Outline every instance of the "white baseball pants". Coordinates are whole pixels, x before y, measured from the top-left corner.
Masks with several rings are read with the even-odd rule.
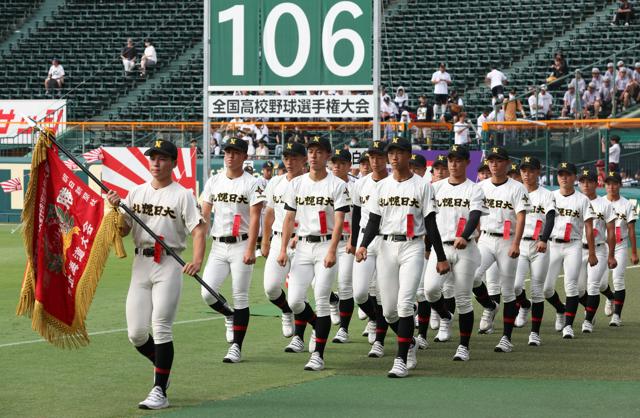
[[[549,267],[543,289],[544,297],[549,298],[554,295],[557,279],[562,267],[564,271],[564,281],[565,295],[568,297],[578,296],[578,279],[582,262],[582,243],[579,239],[570,242],[560,243],[551,240],[548,247],[549,255]]]
[[[603,277],[608,272],[607,267],[608,248],[606,244],[603,244],[596,246],[596,256],[598,260],[598,265],[591,267],[588,262],[588,250],[583,248],[582,253],[582,262],[578,279],[578,289],[579,295],[584,295],[585,291],[591,296],[595,296],[599,295],[601,288],[601,284],[603,281]]]
[[[249,290],[251,282],[253,269],[253,265],[248,265],[243,262],[243,258],[248,242],[246,240],[241,242],[230,244],[213,241],[209,255],[203,274],[203,280],[214,290],[218,292],[227,276],[231,273],[233,305],[235,309],[243,309],[249,307]],[[206,289],[202,288],[201,295],[204,301],[209,305],[217,302]]]
[[[545,253],[538,252],[536,248],[537,241],[532,241],[522,240],[520,247],[520,254],[518,258],[515,285],[515,294],[519,295],[525,287],[525,279],[530,272],[531,294],[530,296],[533,303],[537,303],[544,302],[544,298],[543,289],[549,265],[549,247]]]
[[[481,257],[481,264],[475,272],[474,287],[480,285],[483,276],[495,261],[496,262],[499,281],[499,287],[492,283],[490,287],[490,275],[487,273],[487,286],[489,295],[502,294],[503,302],[507,303],[515,300],[515,291],[514,289],[517,260],[508,256],[509,247],[511,247],[513,238],[506,240],[501,237],[488,235],[483,233],[478,242],[478,247]]]
[[[271,245],[269,254],[265,261],[264,272],[264,280],[263,278],[265,294],[269,300],[275,300],[280,296],[285,279],[290,270],[290,261],[288,261],[285,267],[280,266],[277,261],[277,257],[279,256],[282,240],[281,234],[274,234],[271,239]],[[291,259],[293,252],[289,247],[287,250],[287,254]]]

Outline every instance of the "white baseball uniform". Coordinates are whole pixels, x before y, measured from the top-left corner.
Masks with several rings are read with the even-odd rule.
[[[346,250],[347,243],[353,227],[352,222],[352,214],[350,210],[348,213],[345,213],[343,224],[343,238],[338,245],[337,252],[338,276],[338,295],[341,301],[353,298],[353,267],[355,259],[353,254],[348,253]],[[347,191],[353,202],[353,187],[355,183],[355,178],[350,175],[348,180],[346,183]]]
[[[628,200],[621,196],[620,199],[611,202],[614,211],[617,217],[615,225],[616,231],[616,239],[615,256],[617,263],[617,267],[612,270],[613,286],[615,291],[625,290],[625,285],[624,276],[628,260],[628,245],[629,227],[634,228],[638,217],[635,206]],[[608,272],[605,272],[600,290],[606,289],[608,282]]]
[[[142,253],[142,249],[154,249],[155,241],[142,227],[125,214],[123,219],[131,228],[131,232],[137,253],[133,262],[132,276],[126,302],[126,315],[129,340],[136,346],[140,346],[148,340],[150,326],[153,330],[155,344],[172,342],[172,326],[175,318],[182,287],[182,266],[173,258],[163,253],[159,262],[155,262],[153,256],[147,256]],[[160,189],[153,188],[150,182],[133,188],[123,201],[153,232],[164,238],[164,242],[179,254],[186,248],[186,236],[203,221],[192,192],[177,183],[173,183]]]

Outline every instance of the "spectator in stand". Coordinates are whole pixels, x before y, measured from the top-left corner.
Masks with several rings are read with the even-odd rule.
[[[256,149],[254,145],[254,141],[252,135],[250,134],[245,134],[242,138],[244,141],[248,143],[248,148],[247,155],[250,156],[254,156],[256,153]]]
[[[526,119],[526,114],[524,110],[523,106],[521,102],[517,97],[515,88],[512,88],[509,93],[509,97],[504,99],[504,103],[505,121],[517,121],[517,112],[521,113],[522,117]]]
[[[433,107],[433,119],[436,120],[446,111],[446,107],[449,96],[448,88],[452,81],[450,74],[446,70],[446,66],[444,63],[440,63],[438,71],[434,72],[431,79],[431,82],[434,86],[435,103]]]
[[[136,70],[135,69],[137,55],[137,51],[132,38],[128,38],[126,46],[123,49],[121,53],[121,57],[124,68],[125,74],[126,75]]]
[[[354,136],[350,139],[349,146],[351,148],[358,148],[359,144],[359,142],[358,138]]]
[[[462,111],[458,116],[458,120],[454,125],[454,143],[457,145],[467,145],[469,142],[469,133],[470,125],[466,119],[466,112]]]
[[[407,110],[409,103],[409,99],[408,95],[405,91],[404,87],[400,86],[397,90],[396,95],[394,99],[394,102],[398,110],[398,113],[400,113],[406,110]]]
[[[620,137],[616,135],[610,137],[609,155],[609,164],[608,169],[611,171],[619,171],[620,158],[621,154]],[[603,154],[606,150],[606,144],[604,139],[602,139],[601,143]]]
[[[613,26],[624,24],[625,26],[629,26],[630,22],[634,17],[634,11],[632,6],[628,0],[622,0],[619,7],[616,11],[614,18],[611,24]]]
[[[54,58],[50,67],[47,77],[44,82],[45,90],[45,95],[50,95],[55,90],[59,91],[63,88],[65,72],[63,67],[60,63],[60,59]]]
[[[538,95],[535,87],[533,87],[528,90],[530,95],[527,100],[530,114],[532,118],[538,119],[542,119],[543,117],[541,110],[542,107],[538,99],[539,95]]]
[[[570,81],[569,86],[574,86],[574,87],[578,94],[583,94],[583,93],[586,89],[586,83],[583,77],[582,76],[581,70],[577,69],[579,70],[575,70],[574,78]]]
[[[623,95],[623,106],[628,108],[631,104],[632,99],[636,103],[640,103],[640,62],[635,63],[635,71],[632,72],[630,81],[627,86]]]
[[[194,139],[190,141],[190,149],[193,150],[195,149],[196,153],[197,156],[201,156],[204,154],[198,145],[198,141],[195,139]]]
[[[421,123],[425,123],[429,122],[433,120],[433,111],[429,106],[426,98],[423,94],[419,98],[419,102],[418,106],[416,110],[416,122]],[[431,144],[431,129],[427,127],[417,127],[416,135],[420,142],[426,143],[430,148]]]
[[[625,92],[631,80],[630,75],[626,67],[622,66],[621,67],[618,72],[615,82],[616,100],[619,105],[622,101],[624,92]],[[626,105],[625,107],[623,103],[622,110],[625,111],[626,109]]]
[[[146,76],[148,68],[155,66],[157,63],[157,55],[156,50],[151,40],[147,38],[144,42],[145,48],[143,55],[141,59],[141,76]]]
[[[449,113],[454,123],[457,121],[459,114],[463,111],[464,105],[462,98],[460,98],[456,90],[452,90],[447,102],[447,113]]]
[[[219,156],[221,151],[221,149],[218,140],[214,138],[212,138],[210,144],[210,151],[212,156]]]
[[[258,146],[255,151],[255,154],[258,159],[265,159],[267,158],[269,154],[269,150],[265,141],[263,140],[259,140],[258,142]]]
[[[544,119],[551,119],[553,112],[553,104],[554,100],[552,95],[547,91],[547,85],[540,85],[540,92],[538,95],[538,101],[539,111]]]
[[[391,119],[395,119],[398,114],[398,110],[394,102],[391,100],[389,96],[385,94],[382,98],[381,105],[380,104],[381,120],[384,121],[390,121]]]
[[[485,107],[482,112],[480,116],[477,119],[477,138],[478,142],[482,140],[483,130],[484,130],[483,126],[484,122],[489,122],[489,115],[492,111],[491,107]]]
[[[604,79],[608,79],[612,81],[613,81],[615,73],[615,67],[613,62],[609,62],[607,65],[607,69],[604,74],[603,77],[603,82],[604,80]]]
[[[604,115],[609,115],[610,118],[613,107],[613,96],[614,92],[610,78],[603,78],[603,84],[598,93],[598,98],[596,103],[599,114]]]
[[[603,188],[605,185],[605,180],[608,175],[605,171],[605,164],[603,160],[597,160],[595,165],[597,173],[598,179],[598,187]]]
[[[557,52],[554,56],[554,61],[550,67],[551,72],[546,81],[552,89],[557,86],[556,80],[568,74],[568,67],[566,61],[563,56],[561,52]]]
[[[501,103],[496,103],[493,109],[487,118],[487,122],[505,122],[505,112]],[[498,131],[493,139],[493,144],[498,145],[505,145],[504,135],[502,132]]]
[[[597,100],[598,96],[595,84],[593,83],[589,83],[587,90],[583,93],[582,97],[583,115],[585,119],[589,119],[592,115],[593,116],[598,119],[599,109],[595,106],[598,104]]]
[[[570,115],[575,117],[576,105],[577,104],[576,97],[577,97],[574,85],[569,85],[568,89],[565,93],[563,99],[563,107],[561,115],[562,118],[566,118]]]
[[[505,74],[498,70],[496,65],[493,65],[491,71],[486,75],[485,79],[485,83],[490,87],[493,99],[492,101],[492,105],[495,105],[496,102],[501,102],[504,98],[504,86],[509,82]]]
[[[600,90],[603,84],[603,78],[601,74],[599,69],[595,66],[592,70],[592,78],[590,82],[594,84],[596,92]]]

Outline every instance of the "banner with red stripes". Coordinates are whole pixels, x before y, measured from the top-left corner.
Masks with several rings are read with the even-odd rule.
[[[9,193],[22,190],[22,186],[20,178],[16,177],[6,181],[0,182],[0,185],[5,193]]]

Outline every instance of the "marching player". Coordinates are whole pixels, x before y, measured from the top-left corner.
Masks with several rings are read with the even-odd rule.
[[[382,235],[376,263],[378,285],[385,318],[398,337],[398,349],[393,367],[388,373],[388,377],[407,377],[409,369],[415,368],[417,364],[416,352],[418,347],[412,337],[414,326],[413,305],[424,262],[424,234],[428,235],[438,259],[436,270],[440,275],[449,271],[449,265],[446,259],[435,218],[436,209],[432,186],[410,171],[411,143],[401,138],[393,138],[386,147],[393,174],[380,181],[377,187],[372,193],[368,201],[369,217],[362,241],[356,253],[356,260],[360,262],[367,259],[367,248],[378,234]]]
[[[553,192],[556,204],[557,214],[548,249],[550,255],[549,266],[543,289],[545,298],[556,310],[556,320],[555,327],[556,331],[562,331],[563,338],[569,339],[573,338],[574,334],[572,326],[579,302],[578,293],[578,278],[582,261],[582,235],[585,235],[588,252],[588,263],[592,267],[598,263],[595,250],[593,224],[594,213],[588,198],[574,188],[577,172],[576,166],[568,162],[561,162],[558,168],[557,176],[559,189]],[[555,289],[556,281],[562,266],[564,273],[564,283],[566,298],[566,307],[561,301]]]
[[[447,161],[446,155],[442,154],[437,156],[432,165],[432,169],[431,182],[434,183],[440,180],[448,178],[449,176]]]
[[[617,266],[612,272],[614,292],[611,300],[607,298],[607,303],[604,308],[609,307],[607,315],[612,316],[609,325],[617,327],[621,325],[621,314],[625,299],[625,275],[628,253],[628,247],[627,237],[631,246],[631,261],[633,265],[637,265],[639,261],[636,246],[636,241],[635,224],[637,220],[637,213],[634,205],[625,198],[620,195],[620,189],[622,182],[620,174],[611,170],[605,180],[605,185],[607,193],[606,198],[612,205],[617,217],[615,224],[615,257],[617,261]],[[608,272],[605,272],[601,289],[605,287],[611,292],[608,286]]]
[[[227,342],[231,344],[226,355],[222,361],[226,363],[237,363],[241,361],[241,351],[250,316],[249,305],[249,290],[256,256],[255,251],[262,208],[265,197],[257,179],[243,170],[243,164],[247,157],[248,145],[244,140],[237,138],[230,138],[223,148],[226,170],[210,178],[205,185],[202,195],[202,213],[208,228],[211,223],[211,212],[215,212],[210,233],[213,241],[205,268],[203,278],[214,290],[218,291],[227,276],[231,273],[234,314],[225,318]],[[203,288],[202,299],[215,310],[217,301]]]
[[[287,250],[290,238],[294,228],[294,220],[298,220],[298,240],[295,257],[291,261],[289,285],[289,305],[296,317],[295,335],[290,344],[302,342],[306,323],[310,323],[314,329],[310,340],[309,349],[312,354],[304,370],[317,371],[324,369],[324,351],[331,325],[329,300],[332,286],[337,270],[337,249],[342,237],[343,224],[346,213],[350,211],[351,200],[348,193],[346,183],[327,171],[326,165],[331,155],[331,145],[327,138],[314,137],[308,145],[307,150],[310,172],[292,180],[285,194],[285,208],[287,212],[283,224],[283,235],[278,262],[284,268],[288,259]],[[316,314],[305,300],[306,293],[314,280],[314,292],[316,307]]]
[[[588,266],[588,246],[585,238],[586,234],[582,236],[583,249],[582,254],[582,263],[578,280],[579,296],[586,308],[585,319],[582,325],[582,333],[593,333],[593,320],[598,308],[600,300],[600,289],[602,278],[607,271],[607,264],[612,270],[617,264],[615,257],[615,221],[617,217],[610,202],[606,199],[597,195],[596,190],[598,183],[598,176],[596,170],[583,169],[579,178],[580,189],[589,200],[595,215],[593,222],[593,230],[596,256],[599,262],[594,266]]]
[[[364,151],[361,155],[359,159],[359,178],[362,178],[367,176],[372,171],[368,152]]]
[[[491,172],[489,168],[488,164],[486,160],[482,160],[480,166],[479,165],[478,170],[477,181],[479,182],[483,180],[487,179],[491,177]]]
[[[198,211],[196,200],[190,191],[172,181],[172,171],[177,165],[178,150],[174,144],[168,141],[157,140],[145,153],[150,159],[149,167],[153,180],[133,188],[124,201],[146,224],[153,231],[164,238],[165,243],[179,253],[185,249],[187,233],[191,233],[193,241],[193,259],[183,267],[171,257],[136,223],[126,214],[122,215],[119,229],[122,236],[132,233],[135,249],[131,282],[126,300],[126,315],[129,340],[143,356],[147,357],[155,367],[154,386],[146,399],[139,404],[140,409],[161,409],[169,406],[166,390],[169,384],[169,377],[174,355],[172,329],[182,288],[182,274],[194,275],[199,272],[204,257],[206,231],[203,219]],[[121,199],[115,191],[110,191],[107,196],[109,203],[116,207]],[[153,329],[153,337],[149,333],[149,328]]]
[[[289,262],[284,267],[277,263],[277,258],[281,246],[283,223],[286,212],[284,208],[284,195],[291,181],[302,174],[306,163],[306,148],[300,143],[295,142],[285,144],[283,152],[284,163],[288,174],[275,176],[268,184],[265,191],[266,199],[266,208],[263,223],[264,227],[261,245],[261,252],[266,258],[264,270],[264,287],[267,298],[282,311],[282,335],[287,338],[293,336],[293,314],[289,306],[282,286],[290,268]]]
[[[520,252],[520,244],[523,234],[526,218],[526,213],[530,208],[530,200],[527,192],[523,185],[505,175],[510,165],[510,160],[507,150],[502,147],[492,147],[487,155],[487,159],[492,177],[479,183],[485,195],[485,203],[489,210],[488,216],[484,217],[481,224],[482,233],[478,242],[478,246],[481,254],[481,264],[475,272],[474,288],[479,288],[482,282],[482,276],[493,263],[497,264],[500,292],[504,300],[503,325],[503,335],[495,348],[495,352],[511,352],[513,348],[511,336],[517,312],[514,287],[517,262]],[[493,321],[499,305],[491,300],[486,292],[475,292],[479,302],[486,308],[479,327],[490,331],[493,327]],[[488,308],[491,304],[495,304],[493,309]],[[483,324],[484,320],[488,325]]]
[[[438,210],[436,219],[440,227],[446,256],[452,269],[450,274],[446,275],[437,274],[435,257],[430,257],[427,266],[425,278],[425,293],[428,300],[440,316],[440,329],[445,333],[449,332],[448,326],[453,318],[444,303],[442,288],[446,279],[453,283],[455,300],[458,308],[460,335],[460,343],[453,358],[456,361],[469,361],[469,342],[473,327],[474,317],[472,302],[472,291],[475,272],[480,255],[476,242],[477,229],[481,216],[489,213],[484,203],[484,195],[480,187],[466,178],[466,170],[470,160],[470,154],[467,148],[459,145],[452,145],[447,156],[448,164],[449,178],[433,184]],[[443,335],[443,340],[448,340],[450,335]]]
[[[553,193],[537,184],[541,169],[541,163],[537,158],[530,156],[524,156],[521,161],[520,170],[522,180],[531,201],[531,207],[527,215],[523,238],[520,245],[520,254],[518,258],[515,285],[516,300],[519,306],[519,311],[514,325],[519,328],[524,327],[528,320],[528,313],[532,311],[532,324],[528,344],[532,346],[540,346],[541,313],[544,308],[544,301],[543,288],[549,263],[548,241],[555,222],[556,209]],[[527,298],[525,288],[525,278],[530,272],[531,300]]]

